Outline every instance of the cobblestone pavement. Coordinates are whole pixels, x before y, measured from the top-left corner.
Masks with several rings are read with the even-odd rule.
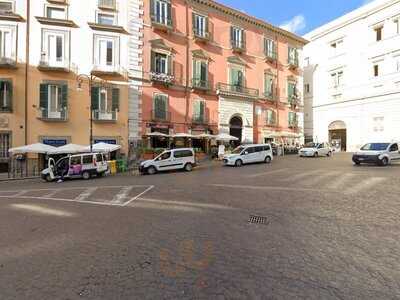
[[[348,154],[339,154],[331,158],[302,159],[292,156],[277,159],[270,165],[261,164],[235,168],[222,167],[219,163],[202,166],[191,173],[178,172],[148,176],[124,176],[50,184],[35,180],[0,184],[0,299],[314,299],[400,299],[400,200],[400,164],[385,168],[370,166],[354,167]],[[248,223],[250,215],[264,216],[268,219],[265,225]]]

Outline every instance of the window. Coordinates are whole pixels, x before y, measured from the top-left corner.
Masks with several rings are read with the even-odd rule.
[[[206,103],[204,100],[197,100],[194,102],[193,113],[193,121],[202,123],[205,121]]]
[[[392,152],[398,152],[399,150],[398,144],[394,144],[391,146],[389,151]]]
[[[289,127],[296,127],[297,125],[297,117],[295,112],[289,112],[288,115],[288,121]]]
[[[234,48],[243,49],[244,47],[244,30],[240,28],[232,26],[231,29],[231,46]]]
[[[0,60],[3,59],[15,59],[15,54],[14,33],[14,29],[10,27],[2,26],[0,26]]]
[[[171,152],[166,152],[162,154],[161,154],[158,160],[166,160],[171,158]]]
[[[204,16],[196,14],[193,14],[193,29],[194,35],[199,37],[206,38],[208,33],[208,18]]]
[[[103,158],[102,154],[97,154],[96,157],[96,161],[99,162],[103,162]]]
[[[11,135],[8,133],[0,133],[0,158],[8,158],[9,156],[9,151],[11,144]]]
[[[92,164],[93,162],[93,156],[91,155],[84,155],[82,158],[82,163],[85,164]]]
[[[0,78],[0,112],[8,111],[12,111],[12,81],[8,80],[1,80]]]
[[[119,110],[119,94],[120,92],[118,88],[112,88],[108,89],[97,87],[92,87],[92,108],[95,113],[95,118],[99,119],[110,119],[113,113]]]
[[[244,77],[243,70],[239,68],[231,67],[230,70],[230,85],[234,86],[238,88],[243,87],[244,85]]]
[[[338,71],[331,73],[332,85],[332,87],[336,88],[341,86],[343,83],[343,71]]]
[[[194,60],[193,63],[193,85],[194,87],[198,87],[207,88],[208,86],[208,65],[207,61],[201,60]]]
[[[293,103],[296,99],[297,97],[296,84],[297,86],[296,82],[288,81],[288,101],[289,103]]]
[[[274,83],[274,76],[271,74],[265,73],[264,76],[264,93],[266,97],[271,97],[275,95],[273,95]]]
[[[107,25],[115,25],[116,23],[116,16],[114,14],[98,13],[97,16],[97,22],[98,24]]]
[[[72,156],[70,160],[72,166],[73,165],[80,165],[82,161],[82,157],[80,156]],[[99,153],[98,155],[100,155]]]
[[[373,67],[373,71],[374,77],[378,77],[379,75],[379,65],[377,64],[376,63]]]
[[[400,34],[400,19],[396,19],[395,21],[394,19],[395,28],[395,32],[397,35]]]
[[[374,29],[375,33],[376,41],[380,41],[382,40],[383,30],[383,26],[379,27],[378,27]]]
[[[40,103],[41,117],[45,119],[65,119],[66,117],[67,106],[68,96],[68,86],[65,84],[57,84],[47,83],[40,85]]]
[[[270,58],[276,59],[276,46],[275,41],[271,39],[265,38],[264,41],[264,52],[267,57]]]
[[[49,6],[47,7],[46,8],[46,16],[47,18],[56,19],[65,19],[67,18],[66,13],[66,9],[61,7],[53,7]]]
[[[305,92],[306,93],[310,93],[310,84],[305,84],[304,88]]]
[[[395,70],[396,72],[400,72],[400,55],[394,57],[395,65]]]
[[[274,111],[270,109],[266,111],[266,124],[269,125],[275,125],[276,123],[276,115],[275,111]]]
[[[151,0],[151,15],[152,21],[161,24],[169,26],[173,25],[172,24],[172,15],[171,4],[169,1],[165,0]]]
[[[159,94],[155,94],[153,101],[153,117],[158,120],[167,120],[168,112],[168,96]]]
[[[192,151],[188,150],[179,150],[174,152],[174,156],[175,158],[179,158],[192,157],[193,155]]]
[[[56,31],[52,31],[44,30],[43,33],[43,39],[42,43],[43,43],[42,49],[41,62],[47,64],[51,66],[59,66],[61,67],[65,65],[67,56],[65,52],[67,48],[66,46],[66,42],[68,34],[67,32]]]
[[[306,67],[310,66],[310,58],[308,57],[307,56],[304,60],[304,66]]]
[[[14,5],[12,1],[0,1],[0,14],[12,12],[14,12]]]
[[[95,36],[95,65],[102,68],[107,69],[111,69],[118,64],[117,60],[119,51],[119,40],[115,37]]]
[[[383,132],[384,130],[384,117],[374,117],[373,120],[373,125],[374,123],[373,130],[375,132]]]
[[[291,65],[298,66],[299,64],[299,58],[298,49],[293,47],[289,47],[288,50],[288,63]]]

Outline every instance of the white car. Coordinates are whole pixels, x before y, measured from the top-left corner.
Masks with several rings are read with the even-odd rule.
[[[362,163],[373,163],[378,165],[385,166],[396,160],[400,160],[400,148],[398,143],[369,143],[365,145],[358,151],[353,155],[352,159],[355,165],[359,165]]]
[[[302,157],[310,157],[327,156],[331,156],[333,152],[332,149],[328,143],[309,143],[299,150],[299,156]]]
[[[240,167],[245,164],[262,162],[269,163],[273,160],[273,154],[271,145],[267,144],[260,144],[258,145],[244,145],[237,148],[230,154],[225,155],[223,159],[224,165]]]
[[[62,158],[55,162],[53,158],[50,158],[48,162],[48,168],[44,169],[41,173],[41,178],[49,182],[62,178],[70,179],[77,178],[89,179],[93,176],[101,176],[105,174],[108,170],[108,166],[107,161],[105,157],[102,153],[84,153],[80,154],[70,155]]]
[[[139,167],[140,174],[146,174],[153,175],[158,172],[165,171],[176,170],[180,170],[182,169],[189,172],[192,171],[194,166],[196,166],[195,151],[191,148],[184,148],[180,149],[174,149],[165,151],[155,158],[151,160],[147,160],[142,162]]]

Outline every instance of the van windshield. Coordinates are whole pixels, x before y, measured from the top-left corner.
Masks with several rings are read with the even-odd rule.
[[[388,143],[371,143],[364,145],[361,149],[361,150],[372,151],[382,151],[387,149],[390,144]]]
[[[303,147],[308,148],[317,148],[318,146],[318,144],[314,143],[311,142],[311,143],[304,144],[306,145]]]
[[[240,147],[236,148],[236,149],[232,151],[232,154],[238,154],[242,153],[242,151],[246,148],[242,147]]]

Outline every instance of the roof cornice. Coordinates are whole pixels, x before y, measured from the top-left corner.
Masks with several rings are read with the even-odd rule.
[[[186,0],[189,2],[201,4],[212,8],[222,13],[248,23],[252,25],[260,27],[260,28],[269,30],[277,34],[279,34],[285,37],[293,40],[303,45],[307,44],[309,41],[297,35],[285,30],[259,19],[224,5],[212,0]]]

